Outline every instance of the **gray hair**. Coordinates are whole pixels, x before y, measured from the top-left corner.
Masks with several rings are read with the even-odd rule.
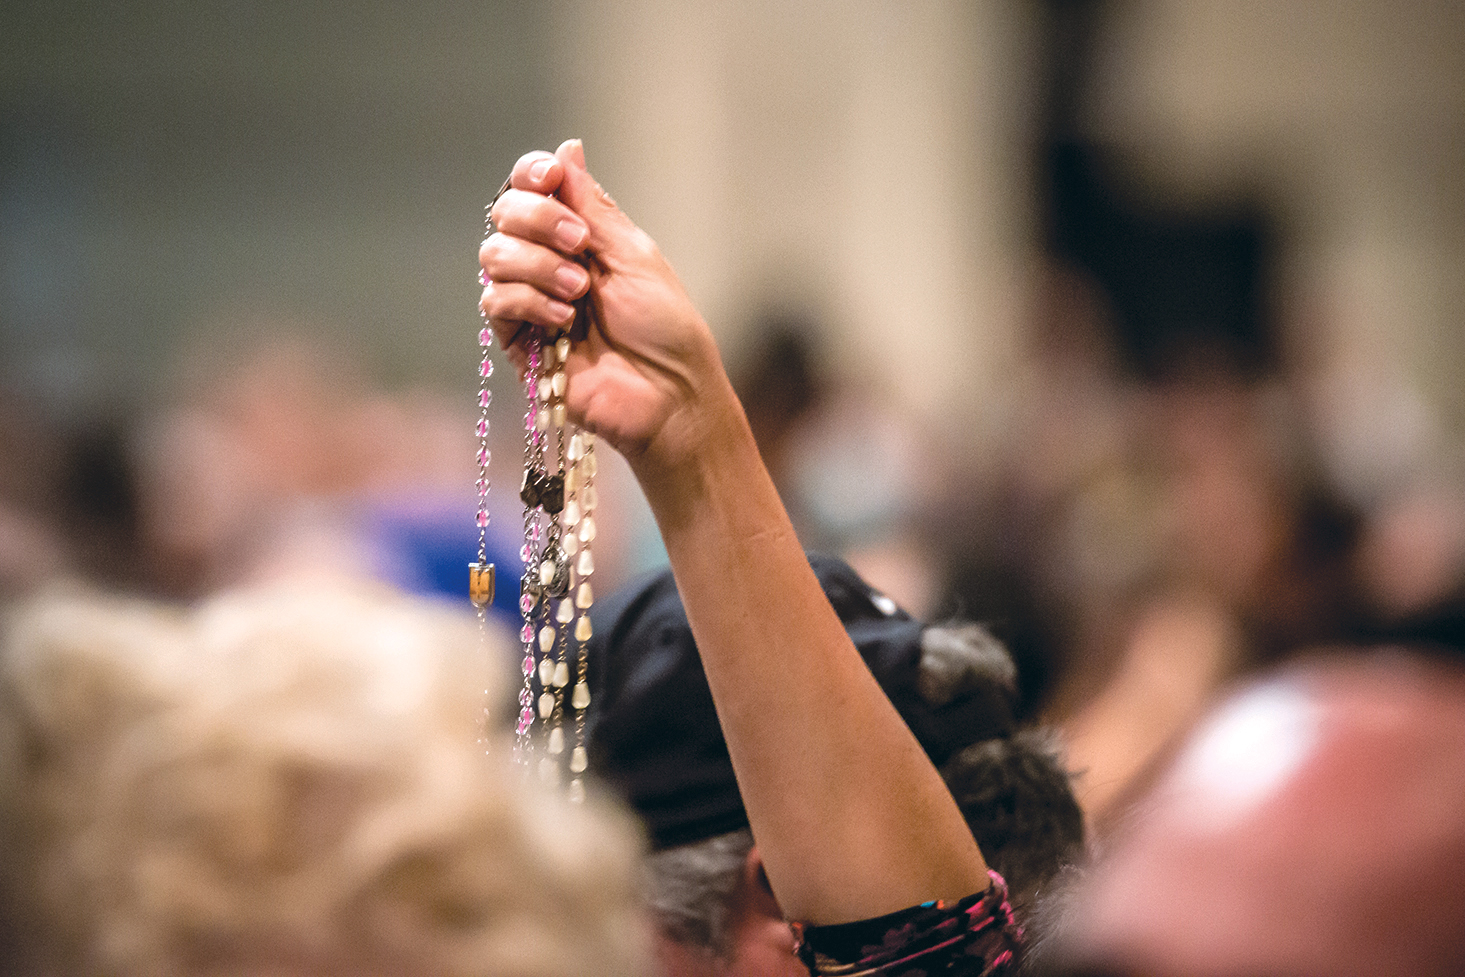
[[[716,836],[651,853],[645,859],[645,898],[657,925],[670,937],[680,943],[705,949],[725,959],[731,952],[730,926],[734,898],[742,880],[747,857],[754,844],[751,830],[744,828]]]

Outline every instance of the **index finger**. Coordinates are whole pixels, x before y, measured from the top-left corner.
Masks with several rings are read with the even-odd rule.
[[[514,166],[508,181],[509,185],[517,189],[530,190],[547,196],[558,190],[564,176],[564,167],[554,155],[543,151],[532,151],[521,156]]]

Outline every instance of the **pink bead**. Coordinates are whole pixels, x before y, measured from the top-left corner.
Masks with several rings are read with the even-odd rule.
[[[521,688],[518,700],[521,707],[526,708],[532,705],[533,695],[529,688]]]
[[[520,554],[521,562],[527,565],[534,561],[534,554],[530,545],[526,543],[521,547]]]
[[[481,418],[477,423],[476,430],[478,437],[485,437],[488,435],[490,427],[488,418]]]
[[[534,605],[534,598],[527,594],[523,594],[520,599],[520,607],[521,611],[525,616],[532,612]]]
[[[485,378],[491,377],[493,373],[493,365],[492,361],[489,357],[485,356],[480,365],[480,375]]]
[[[480,268],[478,275],[478,279],[480,284],[485,287],[491,282],[485,269]]]
[[[481,478],[477,480],[476,486],[479,496],[485,496],[489,493],[491,484],[488,478]]]
[[[482,408],[488,408],[492,402],[492,393],[489,389],[484,389],[480,392],[479,399],[479,406]]]
[[[535,413],[531,410],[525,414],[524,423],[526,431],[534,431],[535,427]]]
[[[476,521],[479,528],[485,528],[489,525],[490,519],[489,513],[485,510],[480,509],[477,514]]]
[[[532,655],[525,654],[522,663],[522,671],[526,677],[530,676],[535,669],[535,664]]]
[[[491,452],[486,446],[480,448],[477,454],[477,462],[480,467],[484,467],[489,464],[491,457]]]
[[[491,328],[485,327],[479,332],[479,341],[481,347],[491,347],[493,339]]]
[[[521,627],[520,638],[522,643],[527,644],[532,643],[534,636],[534,632],[531,624],[526,623]]]

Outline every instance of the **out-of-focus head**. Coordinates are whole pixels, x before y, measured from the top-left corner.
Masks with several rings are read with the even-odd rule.
[[[1455,975],[1465,961],[1465,709],[1465,668],[1393,652],[1366,657],[1315,659],[1259,681],[1227,699],[1192,736],[1113,842],[1108,855],[1069,896],[1063,937],[1055,942],[1052,971],[1065,974],[1205,975]]]
[[[635,906],[636,833],[627,817],[594,798],[581,808],[535,788],[510,763],[501,731],[484,732],[484,703],[503,704],[499,643],[486,650],[470,618],[380,588],[297,587],[222,595],[188,612],[74,593],[47,595],[10,614],[0,635],[0,880],[14,972],[107,973],[121,975],[560,975],[644,973],[644,926]]]

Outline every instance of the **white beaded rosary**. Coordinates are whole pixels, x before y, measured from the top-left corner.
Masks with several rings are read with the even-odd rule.
[[[541,778],[557,780],[565,761],[567,725],[573,736],[568,761],[570,799],[584,798],[583,774],[588,764],[584,742],[585,712],[590,702],[584,646],[592,634],[588,613],[593,601],[593,541],[596,535],[595,437],[569,423],[565,402],[568,380],[564,367],[572,345],[569,335],[550,336],[540,327],[525,324],[519,341],[526,355],[523,477],[519,494],[523,507],[522,573],[519,602],[524,683],[519,696],[520,711],[516,728],[516,759],[527,767],[537,753]],[[482,310],[478,438],[478,560],[470,564],[470,597],[483,623],[493,598],[496,567],[487,561],[487,542],[490,450],[488,446],[492,328]],[[508,187],[507,181],[487,207],[486,233],[493,235],[492,206]],[[588,299],[577,305],[577,317],[589,315]],[[541,735],[535,735],[535,718],[540,721]],[[489,279],[480,271],[480,283],[486,286]]]

